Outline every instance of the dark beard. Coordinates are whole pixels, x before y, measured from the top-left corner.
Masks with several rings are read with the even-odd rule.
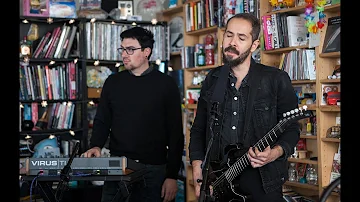
[[[230,46],[223,50],[223,58],[224,64],[226,64],[230,66],[230,68],[237,66],[240,64],[242,64],[251,52],[251,46],[244,52],[239,55],[240,54],[239,53],[234,47]],[[225,55],[225,52],[231,52],[236,54],[240,56],[234,59]]]

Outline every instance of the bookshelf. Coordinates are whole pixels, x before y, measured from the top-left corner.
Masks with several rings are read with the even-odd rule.
[[[156,32],[155,37],[159,37],[159,39],[155,39],[154,52],[150,61],[155,64],[158,60],[166,66],[169,56],[168,47],[168,36],[167,23],[159,21],[155,23],[144,21],[139,22],[123,21],[116,21],[108,19],[98,19],[93,22],[89,19],[79,18],[75,19],[53,18],[50,23],[46,17],[36,17],[20,16],[20,40],[22,40],[27,34],[31,25],[37,25],[38,29],[38,38],[33,42],[32,46],[33,52],[40,43],[41,39],[46,33],[50,32],[51,36],[55,28],[61,28],[65,25],[77,27],[70,53],[66,59],[62,56],[54,57],[50,54],[48,57],[41,57],[24,59],[20,58],[20,74],[23,66],[33,66],[37,68],[60,69],[70,63],[74,65],[75,69],[76,78],[71,85],[66,85],[69,79],[67,76],[63,78],[63,85],[58,87],[59,91],[63,91],[64,96],[56,97],[53,95],[49,97],[47,84],[47,80],[43,79],[43,89],[42,94],[33,98],[28,96],[20,97],[19,103],[20,107],[19,114],[24,115],[24,105],[30,105],[35,102],[38,109],[45,108],[41,105],[46,102],[48,107],[56,103],[71,103],[76,106],[70,128],[58,128],[57,127],[34,131],[35,130],[19,131],[20,137],[23,140],[30,137],[34,140],[33,146],[39,141],[48,137],[52,134],[56,136],[58,140],[76,139],[81,141],[79,153],[82,153],[88,149],[88,139],[89,127],[87,110],[89,105],[93,99],[99,98],[101,92],[101,88],[88,88],[87,83],[87,66],[106,66],[114,73],[118,72],[121,65],[121,60],[118,55],[116,48],[120,47],[120,37],[119,39],[120,31],[132,26],[142,26]],[[110,46],[110,43],[104,43],[100,52],[92,52],[100,50],[94,45],[99,45],[97,35],[92,38],[87,35],[91,30],[87,29],[92,26],[101,25],[103,29],[111,27],[107,31],[112,31],[116,28],[118,28],[116,35],[117,40],[107,40],[109,42],[117,41],[117,46]],[[70,92],[67,91],[74,83],[76,87],[76,95],[72,97],[65,96]],[[24,82],[25,87],[30,87],[25,90],[31,90],[30,85],[26,86],[26,80],[22,81],[20,78],[20,83]],[[36,82],[35,77],[26,79],[29,81]],[[53,75],[53,79],[58,78],[59,82],[61,77]],[[35,82],[32,91],[38,88]],[[64,76],[69,71],[64,70]],[[42,114],[37,114],[39,119]],[[106,39],[103,36],[102,41]],[[45,72],[44,76],[48,75]]]
[[[185,22],[184,19],[185,19],[183,13],[183,1],[181,0],[177,0],[177,5],[174,7],[165,9],[157,13],[156,16],[157,20],[167,22],[169,29],[169,62],[168,66],[170,67],[170,71],[173,70],[180,70],[182,69],[181,64],[181,48],[172,48],[173,44],[172,45],[173,41],[183,32],[177,33],[178,29],[177,28],[181,28],[180,24],[177,23],[181,22]],[[179,40],[183,41],[185,39],[183,38]],[[174,31],[175,30],[176,31],[174,35]],[[173,27],[176,29],[172,30],[174,28]]]
[[[71,21],[71,19],[53,18],[50,23],[46,17],[28,17],[20,16],[19,26],[20,30],[19,36],[21,41],[28,34],[30,26],[36,26],[38,38],[32,42],[32,56],[27,59],[19,58],[20,87],[19,92],[20,93],[19,100],[20,109],[19,114],[19,123],[24,126],[24,120],[31,120],[35,127],[19,128],[20,141],[32,142],[29,146],[32,150],[37,143],[51,137],[56,137],[59,144],[66,142],[80,141],[80,148],[78,152],[81,153],[87,149],[87,114],[86,86],[86,74],[85,69],[76,52],[78,46],[76,36],[76,31],[79,21]],[[41,44],[41,40],[47,33],[51,36],[56,29],[62,30],[64,26],[68,27],[69,33],[73,30],[73,41],[72,45],[62,49],[57,45],[61,43],[60,38],[57,44],[53,46],[53,51],[48,50],[48,55],[38,52],[36,59],[37,47]],[[25,153],[20,152],[20,158],[32,157],[32,153],[27,152]],[[69,34],[67,38],[69,43],[71,38]],[[36,126],[40,126],[38,130],[34,130]],[[73,149],[70,146],[69,155]]]
[[[302,133],[299,138],[306,140],[308,148],[311,152],[311,157],[305,159],[289,159],[290,162],[308,163],[318,166],[318,185],[313,185],[296,182],[286,182],[285,185],[291,187],[295,191],[306,196],[313,196],[316,198],[320,196],[325,187],[329,184],[332,159],[340,144],[340,140],[336,138],[326,138],[326,132],[330,126],[335,125],[335,118],[340,116],[340,107],[335,105],[321,105],[318,98],[315,104],[307,104],[309,110],[313,110],[317,118],[317,136],[309,136]],[[317,95],[322,95],[321,84],[331,83],[340,84],[340,79],[327,79],[327,76],[332,74],[333,68],[340,56],[340,52],[328,53],[321,53],[326,30],[326,24],[320,31],[320,45],[314,48],[316,57],[316,79],[312,80],[292,80],[293,86],[300,86],[309,85],[313,86]],[[200,89],[202,85],[196,85],[192,84],[192,79],[195,72],[203,70],[209,70],[222,64],[221,54],[221,45],[224,28],[216,26],[208,27],[192,31],[187,31],[185,22],[184,33],[184,47],[188,46],[192,46],[197,43],[202,43],[202,42],[207,33],[216,33],[217,39],[217,53],[215,65],[197,67],[183,66],[184,72],[184,94],[189,89]],[[271,66],[279,66],[282,54],[295,50],[308,48],[308,44],[294,47],[287,47],[269,50],[261,50],[261,63]],[[192,168],[189,162],[188,149],[190,130],[190,125],[186,126],[186,158],[187,162],[186,167],[186,202],[196,201],[192,175]],[[267,0],[259,0],[259,17],[266,14],[285,13],[293,15],[304,14],[306,5],[276,11],[272,11],[271,6]],[[184,20],[186,23],[186,4],[192,2],[201,2],[198,0],[191,0],[179,5],[175,8],[164,10],[162,12],[163,16],[173,14],[175,9],[177,14],[185,17]],[[327,18],[340,14],[340,4],[325,6],[324,13]],[[196,111],[196,104],[185,104],[185,116]],[[339,194],[334,193],[328,198],[328,202],[339,201]],[[180,53],[173,53],[184,58],[184,52]],[[317,160],[313,160],[309,158],[317,157]],[[182,6],[182,10],[179,14],[180,6]]]
[[[81,19],[80,25],[80,33],[83,40],[82,45],[83,51],[81,52],[83,60],[85,64],[85,68],[97,68],[103,66],[107,67],[114,73],[121,71],[124,69],[121,58],[116,49],[116,48],[120,47],[121,42],[119,36],[122,31],[134,26],[140,26],[150,30],[154,33],[155,42],[152,55],[151,54],[150,62],[155,68],[159,68],[161,66],[156,62],[164,63],[166,71],[170,55],[168,48],[168,31],[167,22],[163,21],[159,21],[154,24],[149,21],[139,21],[135,22],[123,20],[99,19],[92,23],[90,19]],[[88,87],[87,90],[89,99],[97,100],[100,96],[101,91],[101,87]]]
[[[316,136],[311,136],[301,135],[300,138],[306,141],[307,150],[311,151],[310,157],[317,157],[317,160],[289,158],[289,162],[297,162],[317,165],[318,177],[318,185],[312,185],[295,182],[286,182],[285,185],[291,187],[291,189],[303,195],[318,198],[326,187],[330,182],[330,174],[334,155],[337,151],[341,140],[337,138],[326,138],[327,130],[331,127],[336,125],[336,117],[340,117],[340,106],[336,105],[324,105],[321,101],[323,92],[322,87],[323,84],[340,84],[340,79],[327,79],[328,75],[332,75],[335,66],[340,58],[340,52],[322,53],[322,49],[324,42],[325,35],[327,27],[327,22],[322,29],[319,29],[320,37],[320,41],[319,45],[314,47],[315,53],[316,80],[307,81],[293,80],[292,82],[294,86],[309,85],[313,85],[316,93],[316,103],[311,105],[309,109],[315,111],[317,123]],[[293,50],[303,49],[308,48],[308,45],[302,46],[281,48],[261,51],[261,62],[268,65],[279,66],[281,55],[283,53],[287,53]],[[294,14],[296,15],[304,13],[304,5],[272,12],[269,2],[266,0],[260,0],[260,17],[268,14],[281,13]],[[324,6],[325,21],[327,21],[329,17],[340,15],[340,4]],[[334,193],[329,197],[327,201],[330,202],[340,201],[339,194]]]
[[[202,71],[207,72],[221,64],[221,56],[217,53],[221,52],[221,46],[217,44],[221,44],[222,38],[223,29],[216,26],[205,26],[204,28],[188,31],[186,27],[189,22],[186,18],[187,18],[187,12],[189,12],[187,6],[190,6],[190,4],[196,4],[202,2],[199,0],[192,1],[187,1],[181,5],[183,8],[181,13],[184,19],[184,47],[194,46],[197,44],[205,44],[205,38],[209,33],[213,36],[215,40],[214,47],[214,64],[210,65],[201,66],[197,66],[195,62],[191,65],[185,65],[183,60],[189,60],[189,57],[195,57],[193,56],[186,55],[186,51],[184,50],[180,53],[181,57],[181,64],[181,68],[183,68],[184,80],[184,91],[185,105],[184,114],[186,121],[189,121],[191,114],[195,113],[197,105],[193,104],[187,103],[186,98],[186,94],[188,90],[198,90],[202,87],[199,85],[193,84],[192,80],[196,72],[198,73]],[[185,185],[186,189],[186,201],[188,202],[197,201],[195,196],[193,180],[192,175],[192,168],[189,162],[188,148],[190,136],[190,125],[186,123],[185,132],[186,165],[186,181]]]

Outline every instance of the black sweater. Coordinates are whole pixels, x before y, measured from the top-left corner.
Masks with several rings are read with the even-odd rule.
[[[180,95],[179,90],[173,78],[155,69],[145,75],[137,76],[133,75],[128,71],[123,71],[109,76],[106,80],[103,86],[99,103],[94,121],[92,135],[90,141],[90,147],[98,146],[102,149],[110,133],[110,138],[109,147],[111,155],[122,156],[135,160],[139,160],[141,163],[157,165],[160,164],[167,164],[167,177],[175,179],[177,178],[181,163],[184,144],[184,137],[182,127],[182,121]]]

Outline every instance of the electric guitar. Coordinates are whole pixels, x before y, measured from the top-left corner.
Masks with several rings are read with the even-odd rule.
[[[250,161],[247,156],[248,148],[242,148],[238,145],[234,144],[235,145],[228,145],[224,151],[226,155],[221,163],[210,163],[211,167],[208,174],[209,178],[209,185],[211,185],[213,189],[213,193],[211,197],[212,201],[223,202],[245,202],[246,198],[247,197],[237,192],[237,185],[233,185],[232,182],[236,177],[240,175],[245,168],[250,165]],[[305,104],[304,106],[290,111],[283,114],[284,118],[277,123],[273,128],[254,145],[256,147],[261,151],[262,151],[267,147],[272,145],[283,132],[288,125],[293,122],[303,119],[312,117],[313,115],[312,111],[307,111],[307,107]]]

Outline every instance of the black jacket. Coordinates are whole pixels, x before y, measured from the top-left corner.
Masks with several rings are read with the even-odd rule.
[[[254,94],[253,103],[249,98],[246,107],[247,109],[252,108],[252,111],[246,109],[244,135],[247,141],[243,143],[245,147],[252,146],[257,142],[283,118],[283,114],[298,107],[298,101],[289,77],[286,72],[277,68],[259,64],[252,60],[249,72],[249,97]],[[210,100],[222,66],[220,66],[210,71],[202,85],[195,119],[190,132],[189,152],[190,162],[194,160],[204,160],[207,145],[210,139],[209,121],[211,105]],[[260,168],[260,172],[262,179],[265,192],[269,192],[281,186],[288,179],[287,164],[287,158],[294,153],[294,148],[298,142],[300,133],[299,125],[296,121],[287,126],[285,131],[278,138],[275,144],[281,146],[284,151],[284,155],[276,160]],[[224,107],[225,100],[220,106],[220,112]],[[222,118],[220,115],[219,122],[221,128]],[[248,114],[251,111],[252,115]],[[248,117],[251,116],[251,121]]]

